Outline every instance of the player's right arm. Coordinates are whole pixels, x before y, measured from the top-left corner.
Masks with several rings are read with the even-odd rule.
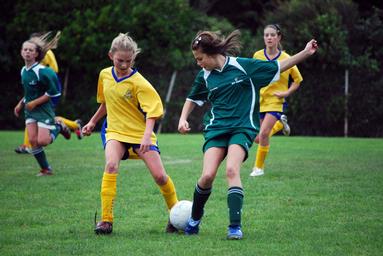
[[[182,134],[184,134],[190,131],[190,129],[189,124],[187,120],[190,113],[192,112],[196,105],[197,104],[192,101],[188,100],[186,100],[183,107],[180,118],[178,126],[178,131]]]
[[[24,106],[24,96],[18,103],[15,107],[14,109],[14,113],[16,117],[19,117],[20,113],[20,112]]]
[[[95,114],[93,116],[88,123],[84,126],[82,130],[83,134],[87,136],[91,135],[92,132],[94,128],[98,121],[106,115],[106,107],[105,103],[101,103],[99,107]]]

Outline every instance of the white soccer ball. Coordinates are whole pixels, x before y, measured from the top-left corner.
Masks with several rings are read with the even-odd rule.
[[[191,216],[192,206],[192,202],[187,200],[181,200],[176,203],[171,209],[169,218],[172,225],[179,230],[183,230],[187,227],[188,220]]]

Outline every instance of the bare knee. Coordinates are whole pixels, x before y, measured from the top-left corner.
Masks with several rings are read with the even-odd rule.
[[[259,137],[258,141],[261,142],[259,141],[264,141],[268,139],[269,138],[270,130],[261,130],[258,136],[259,136]]]
[[[38,139],[37,143],[39,147],[40,146],[46,146],[50,144],[52,140],[51,137],[47,137],[47,138]]]
[[[168,178],[167,175],[163,174],[158,174],[160,175],[153,175],[153,178],[156,184],[159,185],[164,185],[167,181]]]
[[[112,161],[107,161],[105,167],[105,172],[110,173],[117,173],[118,171],[118,162]]]
[[[201,176],[199,183],[203,188],[207,188],[211,187],[214,181],[215,177],[215,175],[211,174],[203,174],[203,176]]]
[[[227,179],[231,180],[237,178],[237,177],[239,174],[239,170],[236,169],[236,168],[228,166],[226,169],[226,173]]]

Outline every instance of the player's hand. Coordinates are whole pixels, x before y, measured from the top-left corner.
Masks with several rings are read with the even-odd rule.
[[[26,103],[25,107],[28,111],[32,111],[36,106],[34,102],[35,101],[31,101],[31,102]]]
[[[314,54],[318,48],[318,45],[316,40],[315,39],[311,39],[313,40],[310,40],[307,44],[305,48],[305,51],[310,55]]]
[[[23,107],[19,104],[18,103],[14,109],[14,114],[17,118],[18,117],[20,116],[20,112],[22,108]]]
[[[279,98],[284,98],[288,97],[288,93],[287,92],[275,91],[273,95]]]
[[[182,134],[184,134],[190,131],[191,130],[189,126],[189,123],[185,120],[180,120],[179,123],[178,127],[178,131]]]
[[[140,153],[144,154],[145,153],[149,151],[150,149],[151,143],[151,139],[149,136],[148,138],[144,137],[143,138],[140,145],[139,152]]]
[[[92,122],[88,122],[84,127],[83,125],[82,132],[85,136],[90,136],[95,126],[96,125]]]

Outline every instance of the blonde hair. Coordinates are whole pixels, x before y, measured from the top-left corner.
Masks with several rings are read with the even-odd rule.
[[[137,56],[141,51],[140,47],[139,49],[137,45],[137,43],[127,34],[129,33],[122,34],[124,33],[120,33],[118,36],[113,39],[110,50],[109,52],[113,54],[114,52],[119,51],[129,51],[133,53],[133,57]]]
[[[241,43],[239,39],[241,34],[239,30],[235,30],[226,37],[222,36],[217,32],[207,31],[202,31],[198,32],[196,36],[193,40],[191,44],[191,49],[194,51],[199,49],[204,53],[210,55],[219,54],[231,56],[237,56],[240,52],[241,47]]]
[[[29,40],[25,41],[33,44],[36,45],[36,51],[38,52],[38,56],[36,57],[36,61],[40,62],[45,56],[46,54],[49,50],[57,48],[58,42],[60,38],[61,34],[61,31],[58,31],[54,37],[52,39],[51,36],[52,32],[48,32],[41,35],[35,36],[33,35]]]

